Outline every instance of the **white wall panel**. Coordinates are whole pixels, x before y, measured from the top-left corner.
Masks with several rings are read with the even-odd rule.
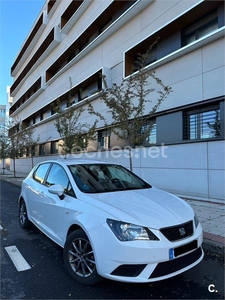
[[[198,76],[192,77],[182,81],[170,85],[173,91],[168,97],[162,104],[160,108],[160,111],[175,107],[189,104],[197,102],[202,99],[202,76],[200,75]],[[168,84],[168,82],[165,78],[164,83]],[[171,73],[171,78],[173,75],[173,73]]]
[[[202,74],[202,55],[201,50],[197,50],[190,53],[186,54],[181,57],[176,59],[165,65],[157,69],[158,75],[166,80],[167,80],[167,84],[171,84],[169,85],[175,84],[180,82],[184,82],[190,78],[198,76]]]
[[[204,198],[208,196],[208,188],[207,171],[203,170],[188,170],[182,169],[184,170],[176,169],[156,169],[141,169],[141,176],[153,185],[159,188],[178,194],[189,195],[189,196],[194,195],[198,197],[204,197]]]
[[[154,168],[160,168],[171,169],[203,169],[207,169],[207,143],[201,143],[197,144],[193,143],[195,144],[174,145],[161,147],[157,147],[143,148],[142,152],[141,161],[141,166],[143,169],[147,167]],[[153,150],[152,149],[158,148],[158,152]]]
[[[204,99],[207,99],[220,96],[221,95],[225,95],[225,68],[224,66],[216,69],[215,69],[203,74],[203,94]]]
[[[203,71],[204,73],[221,67],[225,65],[225,44],[224,39],[221,39],[209,44],[202,49],[203,57]]]
[[[223,141],[218,141],[216,142],[212,142],[208,143],[208,166],[210,170],[224,170],[225,168],[225,142]],[[225,182],[224,180],[224,184],[225,186]]]
[[[123,64],[122,62],[113,67],[111,71],[112,72],[111,76],[113,84],[114,83],[119,79],[121,83],[121,79],[123,75]]]
[[[200,1],[196,0],[191,0],[187,1],[187,0],[182,1],[176,0],[171,0],[167,1],[159,0],[160,1],[155,1],[149,6],[141,13],[142,17],[142,33],[143,38],[159,28],[170,22],[172,18],[173,19],[184,12],[185,10],[190,9],[191,6],[196,5],[194,4]]]
[[[221,200],[225,201],[225,176],[224,169],[222,170],[211,170],[209,173],[209,198],[214,199],[223,199]]]

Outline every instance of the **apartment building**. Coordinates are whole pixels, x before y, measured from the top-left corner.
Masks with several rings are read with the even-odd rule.
[[[159,36],[159,41],[152,51],[145,68],[149,70],[155,69],[158,77],[174,90],[163,103],[154,116],[155,125],[150,137],[151,143],[150,147],[140,147],[133,149],[133,170],[154,185],[182,196],[199,198],[203,200],[223,202],[225,198],[224,129],[225,51],[224,34],[225,30],[224,1],[174,0],[169,1],[155,0],[118,1],[110,0],[83,0],[69,1],[52,0],[45,3],[11,67],[11,74],[14,79],[10,92],[13,101],[8,114],[13,118],[20,119],[24,127],[33,126],[35,130],[35,135],[40,137],[35,159],[36,162],[60,156],[59,135],[54,125],[56,116],[51,108],[57,99],[65,100],[64,109],[85,108],[80,121],[93,124],[96,118],[87,112],[87,99],[100,112],[108,117],[105,106],[100,98],[102,87],[102,75],[106,76],[108,84],[120,83],[122,79],[134,75],[131,71],[138,53],[144,53]],[[104,124],[100,120],[97,130],[98,139],[89,143],[88,153],[75,154],[71,157],[87,157],[115,161],[129,167],[125,149],[120,148],[126,146],[126,141],[119,141],[110,131],[104,128]],[[24,156],[17,160],[17,170],[30,171],[30,158]],[[65,99],[69,91],[72,95],[69,106]],[[153,102],[146,107],[146,113],[154,103],[154,95]],[[116,147],[121,149],[116,151]]]

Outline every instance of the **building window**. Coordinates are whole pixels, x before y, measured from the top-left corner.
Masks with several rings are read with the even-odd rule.
[[[29,157],[30,155],[30,147],[26,147],[26,157]]]
[[[108,130],[102,130],[98,131],[98,149],[109,149],[110,147],[110,140],[111,132],[108,128]]]
[[[189,44],[201,38],[214,31],[218,29],[218,19],[217,12],[213,12],[215,13],[211,14],[208,16],[190,26],[184,31],[184,35],[185,45]]]
[[[59,146],[59,142],[57,141],[52,141],[51,144],[51,151],[50,149],[51,153],[52,154],[58,154]]]
[[[41,144],[40,146],[39,144],[39,155],[45,155],[45,144]]]
[[[113,22],[112,16],[110,17],[109,18],[105,23],[101,24],[103,25],[99,28],[99,34],[100,34],[112,24]]]
[[[154,120],[155,121],[150,121],[148,120],[146,124],[147,125],[142,126],[141,131],[142,134],[146,134],[147,132],[147,136],[144,142],[143,143],[144,146],[155,144],[156,144],[156,121]]]
[[[36,146],[34,145],[33,144],[30,148],[30,154],[32,157],[35,156],[36,150]]]
[[[147,50],[142,52],[141,54],[139,53],[137,53],[134,59],[134,63],[133,70],[134,72],[139,70],[149,65],[157,60],[157,45],[156,44],[152,45],[152,50],[147,49]]]
[[[191,111],[185,112],[183,116],[183,134],[184,140],[191,140],[204,139],[217,138],[221,137],[220,118],[220,111],[219,106],[213,106],[215,107],[210,107],[206,108],[198,109]]]
[[[24,155],[24,151],[25,153],[24,149],[20,149],[19,152],[19,157],[23,157]]]

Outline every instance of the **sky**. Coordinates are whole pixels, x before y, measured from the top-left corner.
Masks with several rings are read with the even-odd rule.
[[[7,104],[7,100],[6,87],[12,85],[13,79],[10,74],[10,70],[23,44],[29,33],[41,10],[46,0],[0,0],[0,105]]]

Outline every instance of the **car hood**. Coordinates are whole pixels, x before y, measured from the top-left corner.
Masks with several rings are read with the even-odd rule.
[[[194,217],[194,212],[190,205],[185,201],[173,195],[153,187],[149,189],[144,189],[124,191],[113,192],[97,194],[91,194],[92,201],[97,200],[93,204],[111,215],[115,218],[125,222],[133,223],[137,225],[141,225],[157,229],[184,223],[193,219]]]

